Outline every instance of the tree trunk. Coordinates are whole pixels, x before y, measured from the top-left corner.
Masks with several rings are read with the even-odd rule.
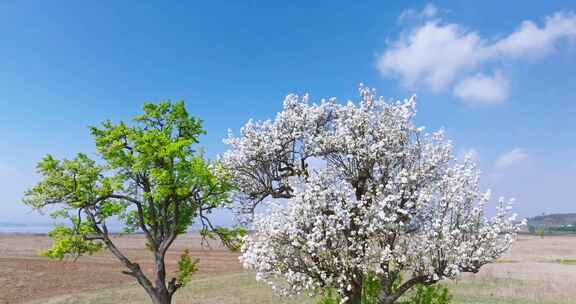
[[[422,276],[418,276],[410,279],[401,284],[393,293],[389,290],[381,289],[378,304],[392,304],[396,302],[402,295],[413,287],[417,284],[425,282],[426,277]]]
[[[167,293],[163,293],[156,291],[154,295],[155,296],[151,296],[152,302],[154,304],[171,304],[172,297],[166,292]]]
[[[169,291],[166,284],[165,252],[163,250],[159,250],[154,253],[155,262],[154,266],[155,274],[155,284],[154,291],[155,295],[152,299],[154,304],[170,304],[171,302],[172,295]]]
[[[140,284],[144,289],[150,298],[153,304],[171,304],[172,296],[164,287],[164,290],[156,288],[150,285],[145,284],[141,284],[143,283],[139,278],[138,281]]]
[[[348,299],[343,303],[346,304],[361,304],[362,296],[362,284],[352,283],[352,287],[350,291],[346,291],[345,295]]]

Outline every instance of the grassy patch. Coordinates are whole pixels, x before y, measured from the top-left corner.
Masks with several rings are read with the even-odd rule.
[[[538,281],[527,281],[515,279],[492,278],[483,278],[467,279],[451,282],[447,284],[450,292],[453,295],[455,304],[566,304],[573,303],[572,299],[555,295],[547,292],[548,286]]]
[[[514,263],[518,263],[520,262],[516,260],[506,259],[499,259],[495,261],[495,263],[502,264]]]
[[[189,285],[185,288],[177,292],[173,304],[180,304],[188,303],[201,304],[267,304],[271,303],[286,304],[314,304],[312,300],[304,297],[284,298],[276,297],[268,286],[261,283],[256,282],[253,273],[248,273],[244,272],[224,275],[212,276],[201,278],[193,278]],[[115,304],[119,303],[128,304],[141,304],[150,303],[143,289],[135,284],[114,288],[110,288],[92,292],[83,293],[79,295],[69,296],[65,296],[42,301],[33,304]]]
[[[576,265],[576,259],[558,259],[556,260],[555,261],[555,262],[560,264],[567,265]]]
[[[271,303],[280,304],[315,304],[314,300],[306,297],[283,298],[275,296],[267,285],[256,282],[253,273],[238,273],[198,278],[193,278],[189,286],[178,292],[175,298],[174,304],[192,303],[197,304],[267,304]],[[548,285],[543,285],[542,282],[497,278],[469,278],[445,283],[453,297],[453,304],[565,304],[574,303],[570,297],[559,296],[550,291]],[[34,304],[114,304],[118,303],[133,304],[144,304],[150,302],[141,287],[134,284],[84,293],[72,296],[66,296],[44,300]]]

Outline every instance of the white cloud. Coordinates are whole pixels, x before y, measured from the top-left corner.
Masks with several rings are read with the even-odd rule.
[[[392,43],[391,47],[378,59],[378,68],[383,75],[399,77],[406,86],[413,87],[423,84],[434,91],[442,91],[452,84],[456,76],[467,70],[476,67],[481,60],[479,51],[482,41],[476,33],[463,31],[459,26],[454,24],[442,25],[436,21],[427,23],[411,32],[407,35]]]
[[[437,7],[430,3],[429,3],[425,5],[425,7],[420,11],[418,11],[413,9],[409,9],[402,11],[402,12],[398,18],[398,22],[401,22],[405,20],[411,19],[426,18],[431,18],[435,16],[438,12],[438,11]]]
[[[544,24],[540,27],[532,21],[525,21],[513,32],[499,39],[487,39],[476,32],[457,24],[446,23],[437,18],[402,33],[398,39],[390,43],[387,49],[377,58],[377,68],[383,76],[399,78],[404,85],[411,88],[423,86],[435,92],[451,91],[467,97],[466,102],[493,103],[502,102],[508,95],[508,81],[498,83],[495,78],[506,79],[500,72],[493,72],[494,76],[490,77],[479,74],[486,68],[486,64],[496,65],[511,59],[538,59],[550,54],[562,40],[576,38],[576,15],[571,12],[559,12],[545,18]],[[471,93],[466,90],[477,85],[483,87],[490,86],[490,93]],[[466,78],[462,82],[457,83],[458,78]],[[417,16],[424,16],[421,11]],[[435,8],[433,16],[438,12]],[[460,84],[459,90],[454,88]],[[404,14],[417,14],[413,12]]]
[[[471,104],[495,104],[503,102],[508,97],[509,84],[508,80],[504,77],[500,71],[496,71],[494,75],[488,76],[480,73],[466,78],[456,84],[453,90],[453,94],[461,99],[465,102]]]
[[[517,163],[522,162],[528,159],[529,157],[528,153],[523,149],[519,148],[516,148],[512,150],[501,155],[497,160],[494,166],[498,169],[502,169],[507,168]]]
[[[553,15],[546,17],[544,26],[540,28],[533,21],[524,21],[517,30],[506,37],[496,42],[492,47],[492,51],[502,55],[516,58],[527,57],[542,57],[554,50],[558,42],[563,38],[574,39],[576,36],[576,15],[572,13],[558,12]]]

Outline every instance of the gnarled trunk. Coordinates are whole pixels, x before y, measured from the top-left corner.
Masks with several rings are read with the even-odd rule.
[[[362,296],[362,283],[352,283],[351,285],[351,289],[346,291],[345,295],[348,299],[343,303],[348,304],[361,304]]]
[[[151,295],[152,303],[155,304],[171,304],[172,297],[167,291],[166,293],[157,291],[156,292],[152,297]]]
[[[166,278],[165,255],[165,250],[159,249],[154,253],[155,261],[155,265],[154,269],[156,278],[155,279],[155,290],[156,296],[152,303],[156,304],[171,304],[172,293],[168,289],[166,283]]]
[[[396,290],[392,291],[391,286],[392,282],[387,282],[389,283],[383,286],[386,288],[381,288],[379,296],[378,304],[391,304],[395,303],[400,297],[413,287],[418,284],[425,283],[429,285],[438,281],[436,280],[430,280],[426,281],[427,277],[423,276],[417,276],[411,278],[400,285]]]
[[[150,298],[153,304],[171,304],[172,298],[172,293],[169,292],[166,287],[162,288],[162,286],[159,286],[160,288],[152,286],[153,285],[142,284],[141,280],[138,280],[138,281],[142,287],[143,287]]]
[[[138,272],[137,279],[140,284],[145,290],[151,299],[153,304],[171,304],[173,295],[176,289],[174,288],[172,290],[167,287],[166,282],[166,275],[165,260],[164,262],[165,255],[161,252],[156,251],[154,254],[155,262],[154,267],[155,277],[154,286],[147,280],[142,272]]]

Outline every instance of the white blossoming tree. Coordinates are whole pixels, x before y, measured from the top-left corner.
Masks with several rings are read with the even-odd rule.
[[[441,132],[427,134],[412,123],[415,112],[415,98],[403,102],[387,103],[382,97],[376,98],[373,90],[360,86],[361,102],[339,105],[334,99],[311,105],[306,96],[287,95],[282,110],[275,119],[257,123],[250,121],[242,128],[241,137],[230,136],[225,142],[231,146],[221,159],[238,190],[237,196],[243,213],[252,214],[258,203],[277,200],[270,212],[256,215],[252,223],[256,233],[246,238],[241,259],[245,266],[256,271],[258,280],[264,281],[281,294],[317,293],[327,288],[336,290],[344,303],[361,303],[363,281],[369,276],[376,276],[380,282],[379,303],[394,303],[407,291],[419,284],[433,284],[445,278],[453,278],[463,272],[477,272],[481,266],[493,261],[509,248],[519,227],[501,199],[495,217],[485,218],[483,210],[490,194],[479,192],[478,172],[469,157],[459,164],[454,158],[450,142],[446,141]]]

